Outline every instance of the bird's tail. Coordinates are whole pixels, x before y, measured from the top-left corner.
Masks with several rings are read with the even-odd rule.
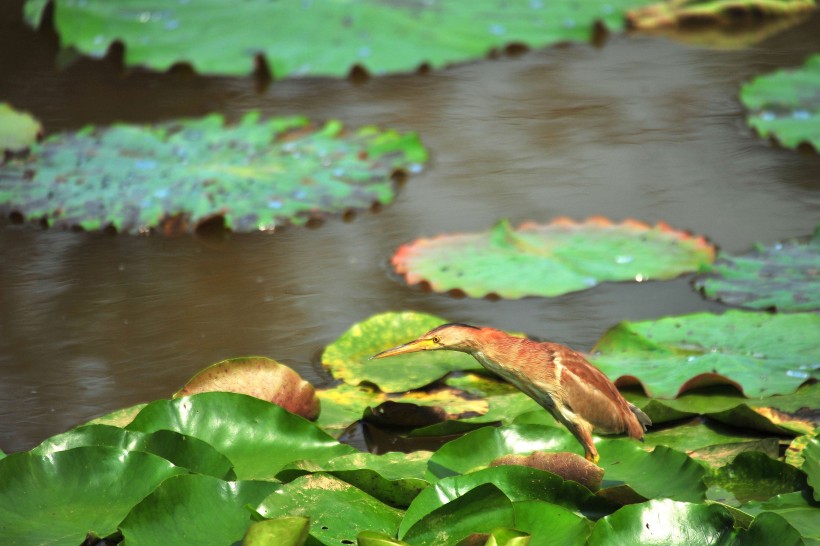
[[[629,403],[629,408],[632,412],[636,418],[641,428],[636,427],[638,430],[630,430],[630,436],[643,440],[643,433],[646,429],[647,426],[651,426],[652,422],[650,418],[641,410],[633,404]]]

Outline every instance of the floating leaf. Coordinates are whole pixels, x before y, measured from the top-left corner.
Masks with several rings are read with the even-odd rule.
[[[239,481],[227,482],[208,476],[196,474],[189,474],[167,479],[140,503],[134,507],[120,525],[126,543],[133,546],[164,544],[171,537],[184,538],[184,542],[190,544],[231,544],[241,539],[251,523],[251,513],[247,510],[246,505],[256,506],[268,495],[277,488],[278,484],[264,481]]]
[[[161,429],[173,430],[208,442],[232,461],[238,479],[271,479],[287,464],[298,459],[311,459],[321,462],[340,455],[355,452],[354,448],[339,443],[312,423],[288,412],[279,406],[245,395],[233,393],[213,392],[170,400],[162,400],[149,403],[127,428],[147,432],[152,432]]]
[[[27,452],[12,454],[0,460],[0,531],[4,544],[41,544],[75,546],[83,542],[89,531],[101,537],[111,534],[133,506],[138,503],[165,479],[187,471],[154,454],[102,446],[86,446],[44,455]]]
[[[764,18],[786,18],[813,11],[816,5],[814,0],[673,0],[630,9],[626,16],[630,27],[638,29],[652,29],[662,27],[694,25],[700,27],[709,24],[727,26],[738,26],[739,22],[749,22]]]
[[[170,233],[189,230],[220,217],[227,228],[239,231],[270,230],[285,224],[304,225],[309,219],[391,202],[394,194],[393,174],[413,167],[426,160],[426,152],[416,136],[366,127],[347,132],[337,120],[320,127],[312,125],[304,117],[260,119],[258,112],[249,112],[236,124],[226,125],[221,115],[143,126],[120,124],[104,128],[87,127],[79,132],[53,135],[34,147],[27,159],[12,159],[0,170],[0,212],[18,212],[26,219],[61,227],[81,227],[89,231],[111,226],[120,232],[141,233],[158,228]]]
[[[733,462],[717,470],[706,482],[710,485],[716,485],[722,489],[730,491],[737,500],[741,503],[751,500],[763,501],[779,494],[790,492],[805,488],[806,482],[806,477],[801,471],[787,464],[772,458],[763,453],[751,451],[739,454]]]
[[[803,66],[797,69],[786,69],[756,78],[742,86],[740,92],[741,103],[750,111],[746,122],[764,138],[769,137],[776,139],[783,147],[796,148],[806,142],[816,150],[820,149],[820,95],[820,54],[815,54],[808,59]]]
[[[737,311],[730,311],[720,315],[703,313],[638,322],[625,321],[611,329],[599,340],[589,360],[621,385],[639,382],[651,397],[672,398],[691,388],[715,384],[731,384],[749,398],[794,392],[801,384],[812,378],[820,378],[820,345],[816,341],[820,326],[820,316],[808,313],[786,315]]]
[[[205,392],[212,392],[216,391],[242,393],[259,398],[280,406],[295,414],[314,421],[320,413],[320,403],[313,386],[291,368],[272,359],[264,357],[241,357],[221,361],[201,371],[188,381],[184,387],[174,394],[174,398]]]
[[[811,501],[809,496],[801,492],[794,492],[776,496],[764,501],[752,501],[740,507],[743,512],[759,517],[765,513],[771,512],[781,516],[793,527],[799,531],[807,545],[815,545],[820,544],[820,505]]]
[[[413,70],[422,65],[436,68],[481,57],[508,44],[526,44],[535,48],[568,41],[589,40],[594,22],[601,21],[614,30],[623,28],[623,8],[640,3],[632,0],[582,4],[563,2],[503,2],[487,0],[467,5],[459,1],[436,4],[352,1],[296,3],[253,0],[243,3],[243,9],[226,9],[223,0],[208,0],[193,5],[183,2],[160,7],[148,1],[131,1],[126,8],[101,0],[88,0],[82,3],[59,3],[53,18],[62,45],[94,57],[103,57],[116,40],[125,44],[124,63],[163,71],[182,61],[203,74],[242,75],[253,71],[256,55],[263,56],[275,78],[296,75],[344,76],[356,65],[376,74]],[[48,0],[27,0],[24,17],[33,27],[41,24]],[[276,21],[277,32],[270,32],[270,21]],[[210,40],[201,40],[204,32]]]
[[[7,151],[12,152],[19,152],[25,150],[35,143],[42,134],[42,126],[35,118],[24,112],[20,112],[11,107],[8,103],[0,102],[0,158],[2,158],[3,152]]]
[[[580,456],[572,453],[552,453],[540,451],[536,451],[528,455],[504,455],[491,462],[491,466],[508,465],[516,465],[529,467],[552,473],[566,480],[576,481],[592,491],[599,489],[604,472],[602,468]]]
[[[812,487],[814,500],[820,501],[820,436],[816,435],[809,442],[803,451],[804,459],[802,469],[807,476],[808,484]]]
[[[133,419],[146,405],[144,402],[130,407],[117,410],[93,419],[84,424],[88,425],[97,424],[109,425],[119,427],[126,427]]]
[[[49,438],[31,450],[34,454],[45,455],[82,446],[109,446],[134,451],[142,451],[155,454],[168,460],[177,466],[186,468],[192,471],[222,479],[234,479],[234,475],[231,462],[221,453],[205,442],[194,437],[186,436],[170,430],[159,430],[148,434],[100,424],[93,424],[81,426]]]
[[[387,504],[398,507],[406,507],[423,490],[429,485],[423,478],[430,452],[417,452],[408,454],[396,452],[390,452],[382,455],[367,453],[355,453],[334,458],[322,464],[317,464],[310,461],[298,461],[290,464],[277,474],[277,478],[285,482],[289,482],[307,473],[326,472],[356,487]]]
[[[561,217],[549,224],[524,223],[514,230],[507,221],[501,221],[489,231],[481,233],[444,235],[431,239],[421,239],[399,247],[392,259],[392,266],[412,285],[426,281],[435,292],[459,290],[472,297],[497,296],[514,299],[529,296],[555,296],[592,287],[603,281],[670,279],[685,273],[705,269],[714,259],[714,248],[701,237],[695,237],[660,223],[654,227],[632,220],[617,224],[597,216],[580,223]]]
[[[383,392],[401,392],[425,386],[439,379],[454,370],[476,369],[481,367],[475,359],[465,354],[446,351],[428,351],[399,356],[385,360],[369,360],[374,354],[417,338],[431,329],[448,321],[432,315],[413,312],[388,312],[373,316],[364,321],[354,325],[335,341],[326,347],[322,355],[322,364],[329,368],[334,377],[352,385],[357,385],[366,382],[377,385]]]
[[[256,522],[250,526],[242,542],[242,546],[301,546],[307,541],[310,520],[306,517],[283,517]]]
[[[259,506],[258,512],[265,517],[294,516],[307,516],[311,518],[310,534],[312,538],[322,544],[335,546],[339,544],[354,544],[358,533],[365,530],[385,533],[395,536],[401,518],[402,512],[383,503],[357,488],[339,479],[324,473],[317,473],[300,477],[285,485],[278,491],[268,496]]]
[[[794,240],[776,244],[770,247],[759,247],[749,254],[738,256],[720,254],[709,275],[697,278],[693,285],[708,297],[729,304],[755,309],[774,309],[780,311],[809,311],[820,310],[820,226],[810,241]]]

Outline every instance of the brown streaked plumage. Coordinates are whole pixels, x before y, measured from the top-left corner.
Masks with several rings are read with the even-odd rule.
[[[611,381],[577,352],[558,343],[540,342],[512,336],[500,330],[457,323],[451,323],[437,327],[415,340],[375,355],[371,358],[381,358],[425,350],[453,350],[470,354],[486,368],[516,386],[546,409],[574,435],[584,448],[586,459],[597,463],[599,457],[592,439],[592,431],[610,434],[627,433],[630,437],[641,440],[646,426],[651,425],[650,419],[639,409],[625,400]]]

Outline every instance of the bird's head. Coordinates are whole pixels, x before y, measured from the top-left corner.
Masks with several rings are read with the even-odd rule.
[[[460,323],[450,323],[436,327],[417,339],[379,353],[370,358],[384,358],[413,352],[442,349],[469,352],[482,329],[474,326]]]

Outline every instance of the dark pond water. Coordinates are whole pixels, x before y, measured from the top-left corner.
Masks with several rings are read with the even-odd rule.
[[[16,20],[19,2],[7,3],[0,10],[0,98],[38,116],[49,132],[76,129],[88,123],[151,122],[218,111],[234,119],[252,108],[271,116],[302,114],[318,120],[337,118],[352,127],[368,124],[418,132],[433,155],[425,172],[411,176],[392,206],[345,221],[334,217],[316,229],[289,229],[270,234],[233,234],[224,238],[115,236],[43,230],[0,221],[0,448],[7,452],[27,449],[44,438],[110,410],[168,396],[199,369],[227,357],[264,354],[293,366],[314,384],[330,380],[319,364],[320,351],[355,322],[387,310],[420,310],[450,319],[522,331],[588,351],[606,329],[623,319],[645,319],[723,307],[701,300],[685,280],[607,285],[558,298],[499,301],[456,299],[403,286],[390,277],[386,261],[396,246],[420,236],[486,229],[501,218],[546,222],[562,214],[579,220],[592,215],[666,223],[707,236],[726,251],[745,251],[752,245],[810,233],[820,218],[820,157],[780,149],[756,137],[746,126],[737,95],[740,82],[782,66],[797,66],[820,45],[820,17],[745,50],[714,50],[693,47],[662,38],[611,36],[602,48],[579,44],[467,64],[426,74],[374,78],[363,84],[319,78],[277,82],[261,92],[251,79],[203,78],[183,73],[125,72],[112,61],[78,60],[58,70],[55,37],[29,30]]]

